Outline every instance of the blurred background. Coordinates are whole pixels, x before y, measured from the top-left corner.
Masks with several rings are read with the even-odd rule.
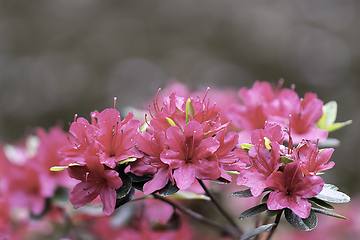
[[[174,1],[159,0],[147,1],[112,1],[76,0],[48,1],[42,0],[24,1],[0,1],[0,141],[11,142],[20,138],[30,129],[37,126],[47,128],[61,123],[68,130],[68,122],[72,122],[75,113],[88,119],[91,111],[112,107],[113,97],[118,96],[117,109],[121,110],[128,106],[141,107],[144,101],[154,97],[158,88],[166,86],[167,82],[176,80],[188,84],[191,90],[199,89],[204,90],[208,86],[222,88],[229,87],[237,90],[244,86],[249,87],[257,80],[277,83],[280,78],[285,78],[284,88],[296,84],[296,90],[301,97],[308,91],[317,93],[324,103],[334,99],[339,105],[337,121],[354,120],[350,125],[329,135],[342,141],[331,158],[337,165],[323,177],[328,182],[338,185],[342,191],[354,196],[359,193],[360,173],[359,149],[360,135],[360,80],[360,16],[359,12],[360,2],[353,0],[295,0],[251,1],[219,0],[196,1],[192,0]]]

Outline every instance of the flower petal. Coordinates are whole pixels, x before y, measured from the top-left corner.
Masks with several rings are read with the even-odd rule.
[[[114,212],[115,208],[116,200],[116,193],[115,189],[112,189],[106,185],[102,187],[100,193],[100,197],[103,204],[103,211],[106,215],[110,215]]]

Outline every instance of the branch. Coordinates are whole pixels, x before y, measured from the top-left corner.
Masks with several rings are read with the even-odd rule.
[[[228,214],[220,204],[218,200],[215,197],[208,189],[200,179],[197,179],[200,184],[205,191],[207,195],[211,198],[212,202],[214,203],[216,207],[225,218],[237,231],[241,236],[243,233],[243,232],[240,228],[236,223],[232,217]]]
[[[276,229],[280,221],[283,210],[281,210],[281,212],[277,214],[276,218],[274,222],[276,225],[273,226],[267,238],[267,240],[270,240]]]

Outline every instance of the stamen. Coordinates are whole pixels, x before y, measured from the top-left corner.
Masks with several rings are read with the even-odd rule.
[[[147,118],[147,114],[145,114],[145,121],[148,126],[150,126],[150,125]]]
[[[289,139],[288,154],[291,154],[293,149],[293,141],[291,135],[291,119],[292,117],[290,113],[289,118],[289,132],[288,130]]]
[[[294,92],[295,88],[295,84],[292,84],[291,86],[291,90],[293,90]]]
[[[207,87],[207,89],[204,96],[202,104],[203,103],[205,102],[205,99],[210,89],[210,87]]]
[[[114,108],[115,110],[116,104],[117,97],[114,97],[113,109]]]
[[[148,110],[149,108],[149,113],[152,118],[154,118],[154,117],[151,112],[151,105],[149,105]]]
[[[275,94],[277,95],[281,90],[284,83],[284,79],[282,78],[280,79],[279,80]]]
[[[88,184],[88,180],[89,172],[86,172],[85,177],[85,183]]]
[[[76,113],[74,116],[74,122],[76,122],[78,115]]]

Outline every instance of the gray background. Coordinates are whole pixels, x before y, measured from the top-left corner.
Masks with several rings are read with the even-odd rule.
[[[360,152],[359,103],[360,83],[359,79],[360,27],[359,1],[353,0],[271,0],[261,1],[215,0],[198,1],[194,0],[171,1],[167,0],[137,1],[103,1],[87,0],[25,1],[0,1],[0,140],[4,142],[16,141],[34,126],[50,127],[61,121],[66,131],[75,113],[88,118],[91,111],[112,107],[113,96],[118,96],[117,109],[123,109],[127,106],[141,107],[143,101],[154,96],[159,87],[164,87],[167,81],[174,78],[188,84],[193,89],[203,89],[207,86],[230,87],[237,89],[244,86],[250,87],[255,80],[265,80],[275,83],[281,78],[285,79],[285,88],[294,83],[300,96],[309,91],[314,92],[325,102],[336,100],[339,106],[338,121],[353,120],[353,124],[329,135],[341,140],[341,146],[337,147],[332,159],[337,165],[325,175],[326,181],[339,185],[343,191],[353,195],[359,193],[360,167],[359,157]]]

